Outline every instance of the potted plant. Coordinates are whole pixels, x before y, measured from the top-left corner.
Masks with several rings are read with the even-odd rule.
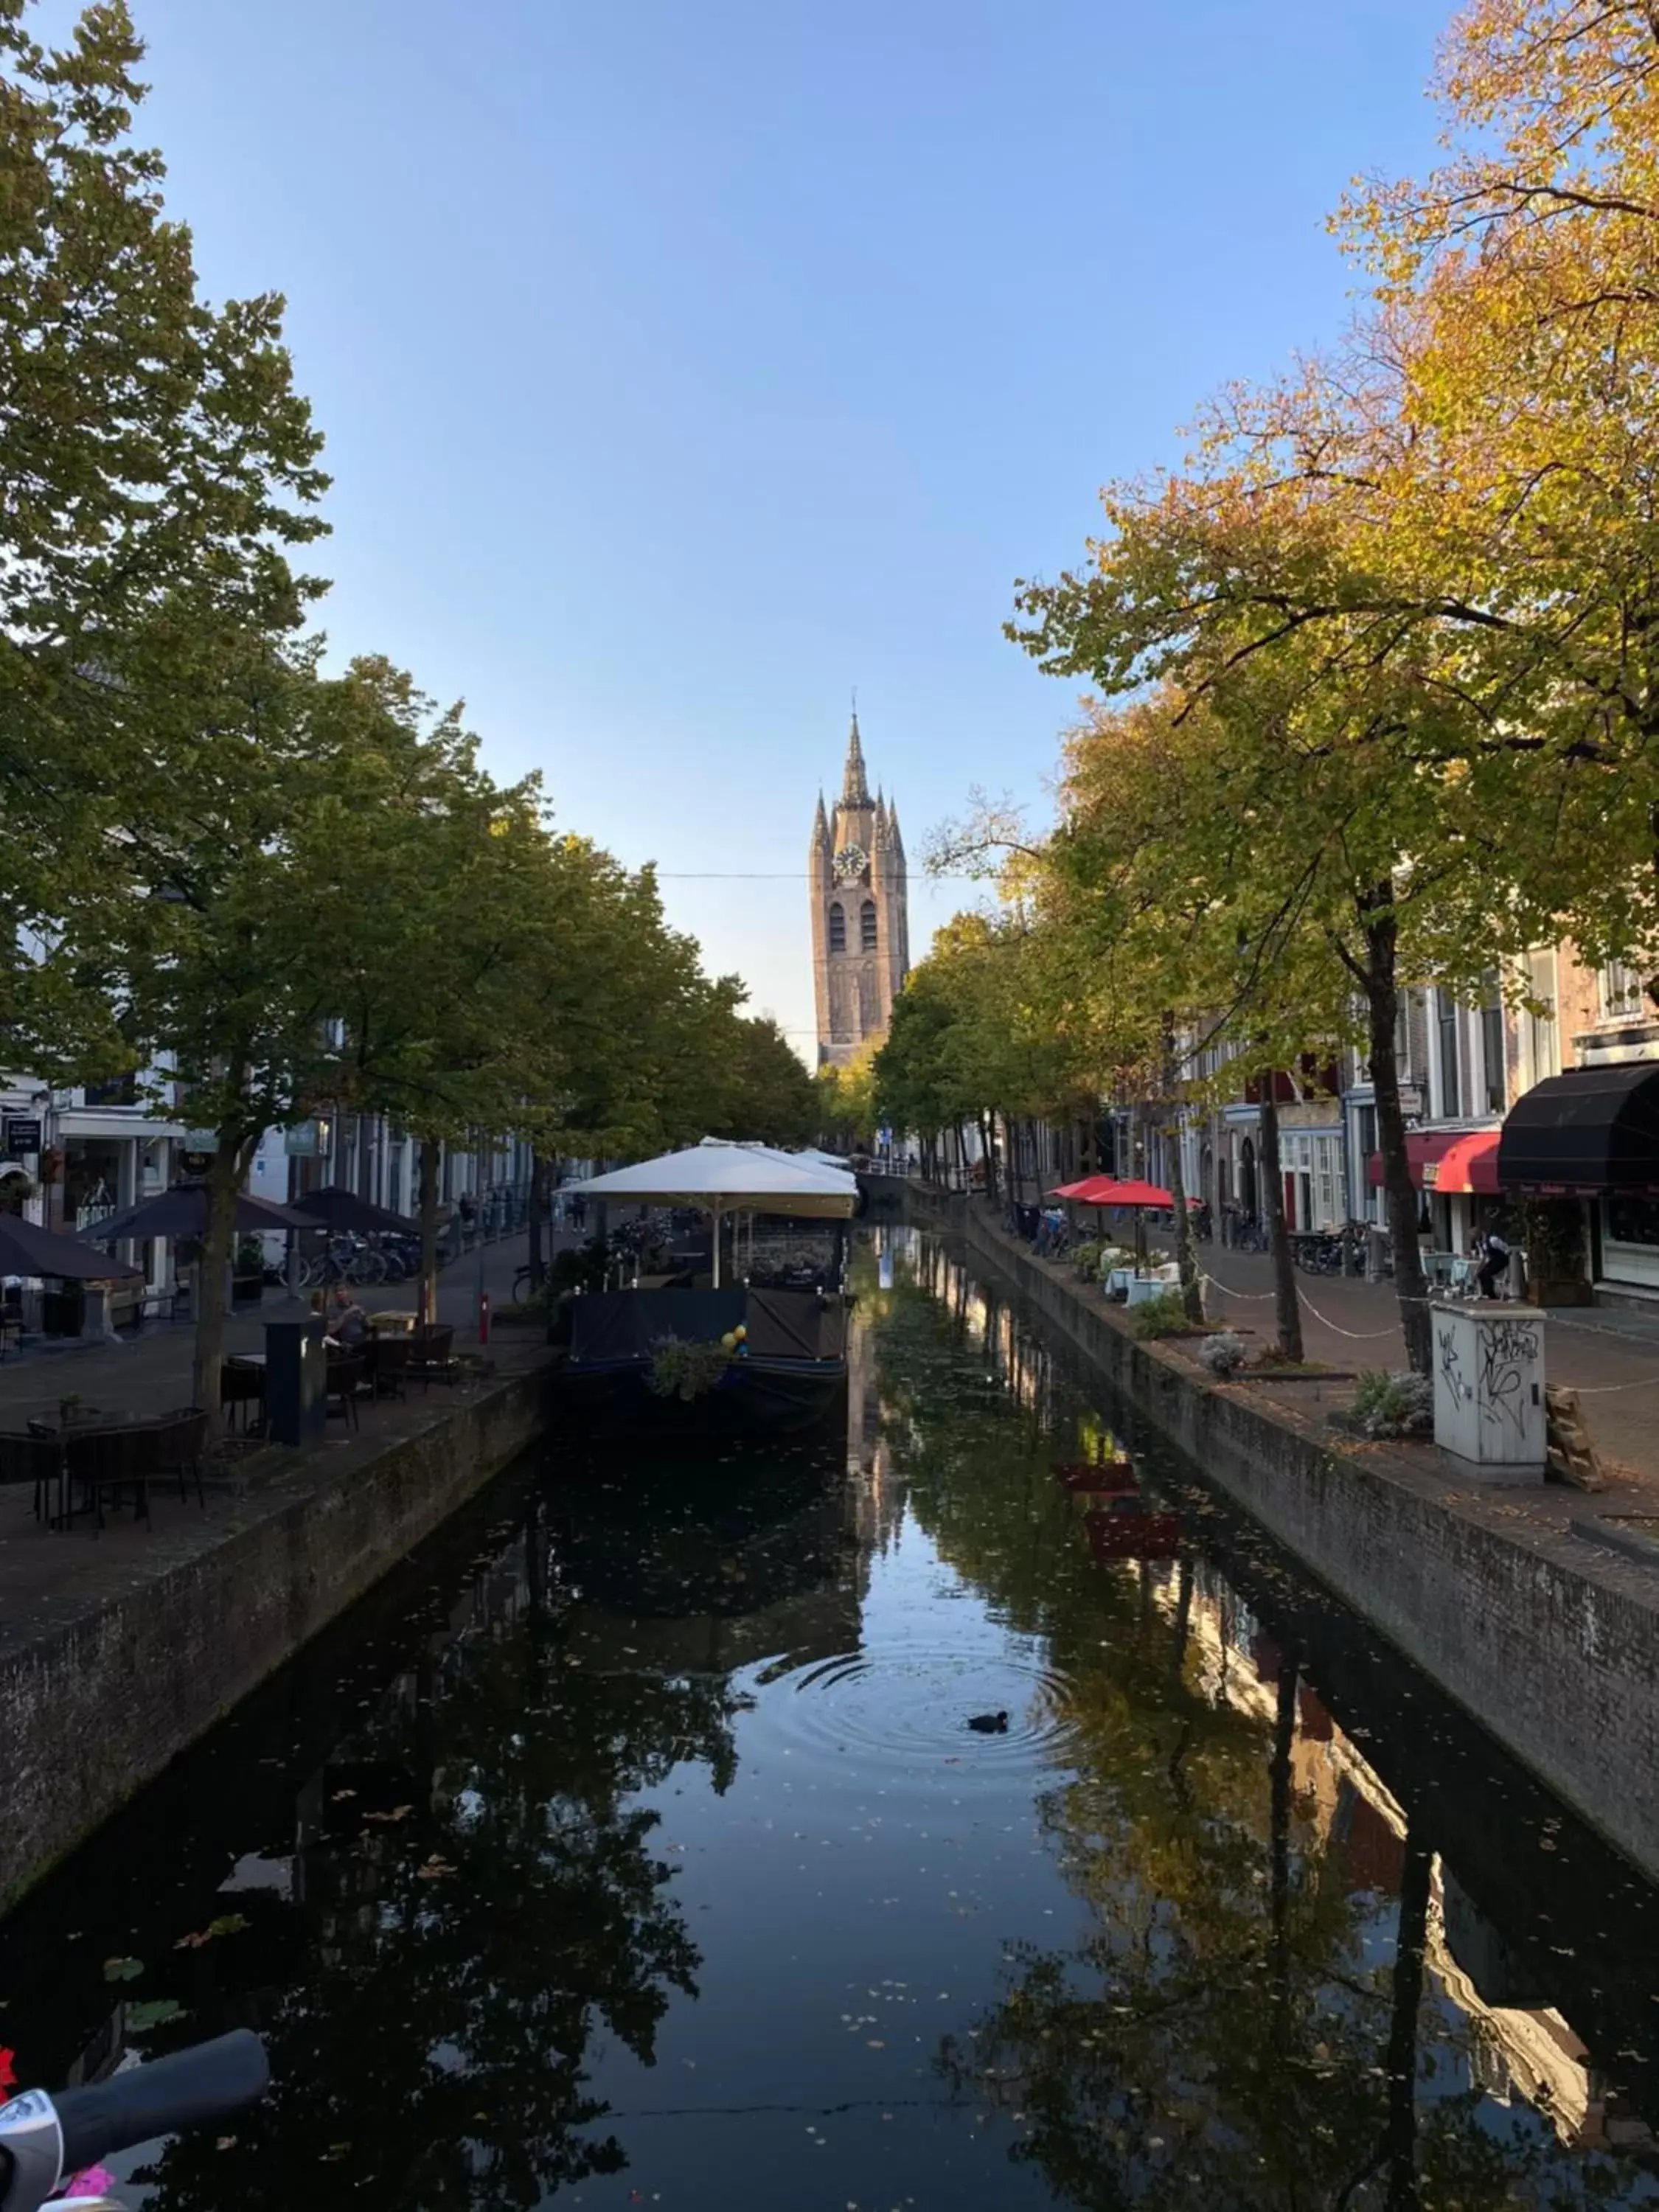
[[[1589,1305],[1594,1300],[1587,1260],[1584,1211],[1581,1200],[1561,1197],[1524,1200],[1520,1207],[1519,1241],[1526,1255],[1526,1297],[1539,1306]]]
[[[258,1303],[264,1296],[264,1241],[257,1235],[242,1235],[237,1241],[233,1267],[232,1295],[234,1303]]]

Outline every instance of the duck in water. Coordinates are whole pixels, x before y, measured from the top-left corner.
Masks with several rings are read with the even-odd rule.
[[[971,1717],[967,1723],[969,1729],[984,1735],[1007,1733],[1009,1716],[1006,1711],[1000,1711],[994,1713],[986,1713]]]

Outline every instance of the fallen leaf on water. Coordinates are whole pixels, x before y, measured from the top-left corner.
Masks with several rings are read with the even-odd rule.
[[[113,1983],[137,1979],[143,1972],[143,1961],[132,1957],[110,1958],[104,1962],[103,1971],[105,1981]]]
[[[366,1822],[389,1824],[401,1821],[409,1816],[413,1809],[411,1805],[404,1804],[388,1811],[364,1813],[363,1818]]]

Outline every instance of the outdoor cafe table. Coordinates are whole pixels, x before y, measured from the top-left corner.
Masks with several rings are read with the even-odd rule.
[[[27,1434],[58,1446],[57,1477],[58,1507],[48,1525],[59,1532],[68,1528],[70,1516],[67,1512],[67,1452],[64,1448],[70,1437],[156,1426],[162,1417],[86,1407],[71,1409],[69,1413],[30,1417],[25,1424]]]

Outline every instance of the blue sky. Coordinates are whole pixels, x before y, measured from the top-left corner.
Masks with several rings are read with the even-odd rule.
[[[386,652],[444,699],[463,695],[499,775],[540,767],[564,823],[663,871],[670,912],[811,1050],[811,1007],[803,859],[817,786],[837,776],[854,684],[872,774],[897,796],[911,854],[975,784],[1039,800],[1072,701],[1000,637],[1016,575],[1052,574],[1079,554],[1102,481],[1175,458],[1195,401],[1227,378],[1268,374],[1347,320],[1353,276],[1324,231],[1324,216],[1356,170],[1421,167],[1436,127],[1425,93],[1443,0],[135,0],[154,88],[143,128],[168,156],[170,206],[192,223],[209,292],[285,291],[296,368],[329,439],[328,631],[338,652]],[[971,890],[914,884],[913,948]]]

